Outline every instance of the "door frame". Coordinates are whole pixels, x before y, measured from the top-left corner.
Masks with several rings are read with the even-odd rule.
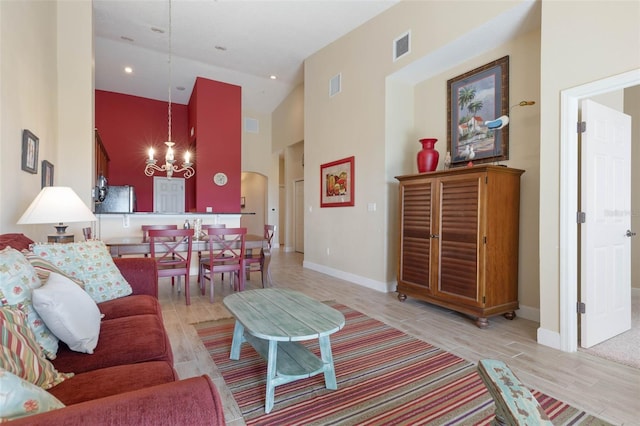
[[[576,126],[578,122],[579,102],[583,99],[612,91],[634,86],[640,84],[640,69],[637,69],[573,88],[561,91],[560,110],[560,246],[559,254],[560,267],[560,350],[567,352],[576,352],[578,345],[578,317],[576,311],[578,296],[578,228],[576,224],[576,214],[578,210],[578,137]]]

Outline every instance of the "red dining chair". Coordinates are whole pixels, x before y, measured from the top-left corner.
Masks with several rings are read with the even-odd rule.
[[[245,260],[245,248],[246,228],[207,228],[208,238],[209,256],[201,260],[199,266],[199,284],[202,295],[205,295],[205,280],[210,280],[210,302],[214,303],[214,281],[213,277],[215,273],[231,272],[234,280],[234,290],[243,292],[245,280],[244,274]]]
[[[149,241],[149,231],[152,230],[174,230],[178,229],[178,225],[142,225],[141,228],[143,232],[143,242],[145,242]]]
[[[261,251],[257,253],[252,250],[247,250],[245,257],[246,278],[250,280],[250,272],[260,272],[262,285],[264,288],[264,255]],[[276,226],[265,224],[264,227],[264,239],[269,249],[271,248],[271,241],[272,241]],[[271,279],[268,274],[267,278],[270,284]]]
[[[207,234],[207,229],[212,228],[226,228],[226,224],[210,224],[206,225],[202,225],[202,233]],[[198,253],[198,264],[199,266],[202,260],[202,251],[198,250],[197,255]],[[198,281],[199,283],[201,278],[200,273],[200,267],[199,270],[198,277]],[[222,280],[224,280],[224,274],[222,274]]]
[[[180,279],[184,276],[186,305],[190,305],[190,268],[194,230],[192,229],[170,229],[156,230],[149,230],[150,250],[150,255],[156,262],[158,269],[158,277],[178,277],[178,294],[180,291]]]

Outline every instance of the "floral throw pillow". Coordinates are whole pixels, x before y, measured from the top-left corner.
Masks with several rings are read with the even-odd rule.
[[[40,345],[49,359],[55,359],[58,348],[58,339],[47,327],[32,305],[32,290],[41,287],[41,282],[34,269],[21,252],[9,247],[0,251],[0,306],[18,307],[26,313],[28,323]]]
[[[48,392],[37,386],[32,384],[13,374],[5,370],[0,368],[0,389],[2,389],[2,403],[0,406],[0,423],[64,407],[60,401]]]
[[[109,252],[103,242],[98,240],[91,240],[82,242],[63,244],[51,244],[37,243],[32,246],[33,253],[51,263],[68,275],[72,277],[83,281],[85,285],[85,291],[98,303],[126,296],[132,294],[132,288],[122,275],[113,261]]]

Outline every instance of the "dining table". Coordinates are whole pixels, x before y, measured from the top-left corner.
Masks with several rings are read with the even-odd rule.
[[[116,237],[103,240],[106,246],[107,246],[112,257],[121,257],[127,255],[148,255],[152,252],[149,239],[142,236],[132,236],[130,237]],[[269,270],[271,255],[266,239],[261,235],[251,234],[247,234],[245,238],[245,250],[247,256],[251,255],[253,250],[260,250],[260,254],[263,260],[262,286],[266,287],[270,278]],[[192,240],[192,252],[208,252],[209,248],[209,240],[206,237]],[[186,243],[183,243],[183,250],[178,249],[178,251],[187,251]],[[156,246],[156,251],[161,250]]]

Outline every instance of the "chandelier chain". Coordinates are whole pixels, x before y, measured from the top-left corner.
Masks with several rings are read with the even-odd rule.
[[[169,75],[168,98],[168,141],[172,141],[172,101],[171,97],[172,87],[172,4],[171,0],[169,0],[169,26],[168,30],[169,46]]]

